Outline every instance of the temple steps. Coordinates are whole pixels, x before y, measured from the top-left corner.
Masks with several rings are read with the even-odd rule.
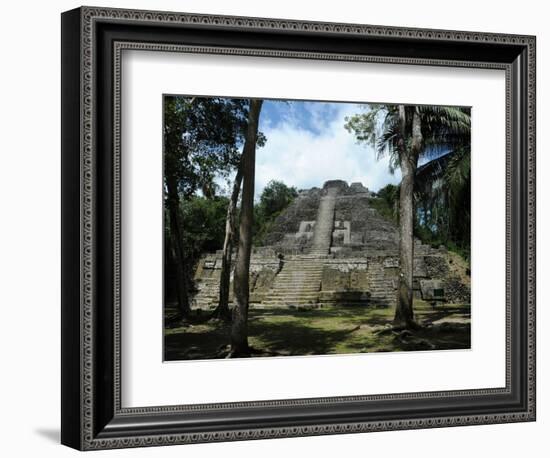
[[[307,273],[314,272],[318,271],[320,266],[314,265],[315,266],[303,264],[295,264],[297,265],[289,266],[289,269],[281,271],[278,275],[280,276],[283,275],[293,275],[301,273]],[[313,263],[316,260],[312,260]]]
[[[381,305],[389,305],[395,303],[396,292],[394,282],[391,277],[386,276],[384,267],[381,262],[372,260],[370,263],[369,268],[370,275],[369,284],[369,290],[370,300]]]
[[[334,227],[334,213],[336,200],[337,190],[336,188],[329,188],[326,195],[321,197],[317,215],[316,223],[314,228],[313,241],[312,247],[309,253],[315,256],[325,256],[329,253],[332,239],[332,235]]]
[[[269,298],[289,298],[304,297],[311,298],[318,297],[319,293],[319,287],[317,290],[313,289],[309,290],[305,290],[301,289],[297,291],[291,292],[286,291],[274,292],[270,294]]]
[[[281,307],[293,305],[314,305],[319,303],[318,295],[315,297],[297,297],[279,298],[265,299],[261,301],[261,306],[281,306]]]
[[[271,289],[269,294],[274,294],[278,293],[287,294],[291,294],[294,292],[314,292],[320,290],[320,284],[321,282],[320,279],[318,281],[306,283],[307,284],[296,283],[288,284],[277,286],[275,286]]]
[[[322,282],[324,260],[311,255],[299,255],[285,260],[282,270],[276,276],[271,288],[266,292],[256,296],[256,300],[262,301],[256,306],[274,307],[281,306],[319,305]],[[365,292],[369,297],[369,302],[376,305],[390,305],[395,303],[396,293],[395,277],[387,275],[382,262],[374,258],[369,261],[368,269],[369,277],[368,281],[369,287]],[[198,284],[199,291],[193,299],[193,307],[206,309],[215,307],[218,301],[219,287],[219,279],[216,275],[210,278],[203,278]]]
[[[282,269],[276,277],[273,285],[271,289],[265,296],[261,303],[262,306],[312,305],[318,303],[322,277],[323,267],[323,262],[319,260],[314,256],[309,256],[292,259],[285,261]]]
[[[294,281],[298,282],[302,282],[308,278],[312,278],[310,276],[321,275],[321,272],[313,271],[304,271],[302,272],[292,273],[288,273],[284,275],[279,274],[276,278],[280,281],[284,281],[283,280],[290,282]]]
[[[268,298],[264,298],[261,304],[272,303],[286,304],[290,304],[298,302],[318,303],[319,295],[318,293],[314,294],[301,294],[291,295],[280,297],[272,296]]]

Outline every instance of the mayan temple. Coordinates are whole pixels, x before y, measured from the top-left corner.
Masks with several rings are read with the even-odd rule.
[[[386,307],[395,305],[399,257],[399,231],[396,224],[382,217],[371,204],[378,198],[360,183],[348,184],[340,179],[325,182],[322,188],[303,190],[287,209],[278,217],[266,239],[266,245],[253,249],[250,272],[250,302],[253,307],[313,306],[352,305]],[[465,269],[457,264],[457,259],[443,248],[433,248],[415,239],[414,296],[429,301],[469,302],[470,286],[464,275],[456,275],[457,269]],[[195,273],[197,292],[193,300],[193,308],[214,308],[217,304],[221,262],[221,252],[203,255]]]

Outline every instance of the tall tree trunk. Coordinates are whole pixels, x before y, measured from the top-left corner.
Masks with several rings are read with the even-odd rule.
[[[400,249],[399,254],[400,268],[398,282],[397,303],[394,321],[394,325],[409,327],[414,320],[412,301],[413,297],[412,293],[413,273],[414,247],[413,231],[414,219],[414,209],[412,192],[414,180],[414,169],[411,158],[407,157],[401,157],[401,166],[402,178],[400,190]]]
[[[221,272],[220,275],[219,302],[217,307],[213,314],[214,317],[226,320],[230,320],[231,316],[229,308],[230,272],[231,274],[231,262],[233,250],[233,243],[235,232],[235,216],[238,198],[241,186],[243,174],[243,163],[242,159],[238,165],[231,196],[228,206],[226,220],[225,237],[223,247]]]
[[[247,355],[249,353],[247,324],[249,303],[249,272],[252,243],[253,210],[254,196],[255,166],[255,154],[258,130],[259,118],[262,104],[262,100],[251,100],[250,105],[246,138],[242,157],[243,183],[239,232],[238,252],[234,275],[234,291],[235,303],[232,314],[231,341],[231,356]]]
[[[190,308],[187,284],[187,273],[185,263],[185,259],[182,241],[182,234],[179,215],[179,195],[177,191],[177,180],[173,177],[167,177],[167,204],[169,213],[171,240],[175,254],[176,268],[176,291],[178,306],[180,312],[181,318],[186,319],[190,314]]]
[[[421,119],[417,108],[399,105],[399,115],[401,135],[400,148],[400,166],[402,174],[402,179],[400,189],[400,269],[398,281],[397,302],[394,320],[394,325],[401,327],[414,327],[413,294],[414,248],[414,238],[413,234],[414,228],[414,179],[416,172],[419,155],[423,147],[423,139],[421,129]],[[410,147],[406,148],[405,141],[407,137],[406,109],[413,110],[411,140]]]

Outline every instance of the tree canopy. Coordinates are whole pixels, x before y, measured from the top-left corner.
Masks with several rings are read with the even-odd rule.
[[[298,193],[296,187],[290,187],[281,181],[271,180],[265,187],[261,193],[259,201],[255,207],[255,229],[254,231],[256,243],[261,243],[271,227],[276,218],[280,215],[282,211],[288,207],[293,200],[297,197]]]
[[[419,157],[434,158],[446,152],[470,144],[470,109],[461,107],[437,106],[420,106],[405,106],[405,131],[412,132],[412,123],[415,110],[419,113],[423,146]],[[354,135],[357,141],[375,148],[378,159],[389,156],[389,167],[392,172],[400,166],[399,150],[402,140],[404,149],[410,149],[413,139],[413,135],[402,136],[400,132],[400,120],[398,112],[398,105],[382,104],[365,105],[366,111],[346,118],[345,128]]]
[[[214,177],[219,176],[227,176],[238,164],[246,130],[249,105],[249,99],[166,96],[164,102],[164,131],[165,175],[168,179],[171,175],[178,180],[178,191],[184,198],[190,196],[199,189],[208,197],[215,194]],[[258,146],[265,144],[265,137],[261,132],[258,136]]]

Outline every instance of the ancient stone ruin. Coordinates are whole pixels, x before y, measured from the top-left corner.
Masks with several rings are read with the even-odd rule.
[[[251,259],[250,280],[250,303],[254,307],[355,305],[385,307],[395,305],[399,257],[399,231],[396,224],[382,217],[371,204],[378,198],[360,183],[348,184],[340,179],[325,182],[323,189],[315,188],[301,191],[291,205],[278,217],[266,239],[266,245],[254,249]],[[443,248],[433,248],[415,239],[414,296],[431,302],[442,301],[470,303],[469,277],[456,273],[467,268]],[[212,308],[217,305],[221,264],[221,252],[203,255],[194,274],[197,290],[193,300],[193,308]]]

